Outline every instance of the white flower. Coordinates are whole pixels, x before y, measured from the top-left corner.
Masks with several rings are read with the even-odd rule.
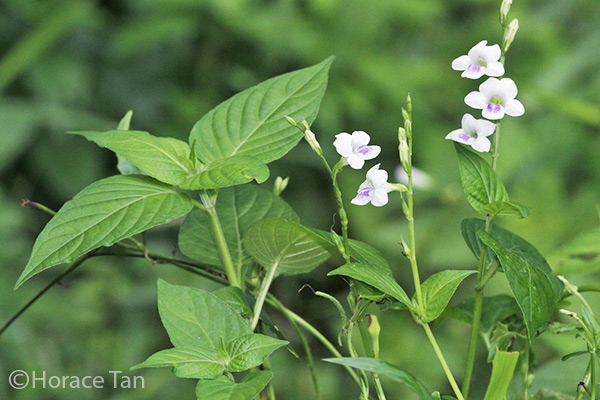
[[[369,160],[378,156],[381,150],[379,146],[372,145],[368,146],[371,137],[364,131],[354,131],[351,135],[345,132],[336,135],[336,139],[333,143],[338,153],[343,157],[347,159],[347,163],[354,169],[360,169],[364,166],[365,160]]]
[[[465,71],[460,75],[466,78],[477,79],[484,75],[495,77],[504,75],[504,65],[499,61],[501,54],[501,50],[499,45],[487,46],[487,41],[483,40],[473,47],[468,53],[468,55],[464,55],[457,58],[452,62],[452,69],[459,71]]]
[[[394,188],[388,183],[387,184],[388,174],[385,170],[379,170],[380,164],[377,164],[368,171],[366,175],[366,179],[359,187],[357,196],[351,200],[351,203],[357,205],[365,205],[370,203],[377,207],[380,207],[388,203],[388,192]]]
[[[524,107],[521,102],[515,99],[518,92],[517,86],[511,78],[504,78],[500,80],[496,78],[489,78],[479,86],[479,92],[475,91],[468,94],[464,100],[466,104],[475,109],[482,109],[482,116],[488,119],[495,120],[503,118],[504,114],[516,117],[524,114]]]
[[[429,189],[433,184],[433,179],[429,174],[424,171],[412,166],[411,168],[413,184],[413,187],[423,189]],[[402,184],[408,186],[408,175],[401,164],[396,169],[394,175],[397,181]]]
[[[472,146],[473,149],[480,152],[488,152],[491,146],[491,142],[487,137],[494,133],[496,126],[494,123],[483,119],[476,120],[473,116],[467,113],[463,116],[461,124],[462,128],[450,132],[446,137],[446,139],[450,139],[460,143],[466,144]]]

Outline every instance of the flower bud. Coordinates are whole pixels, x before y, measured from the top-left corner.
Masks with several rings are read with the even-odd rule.
[[[512,0],[503,0],[503,1],[500,8],[500,22],[503,27],[505,27],[507,23],[508,14],[510,10],[510,8],[512,4]]]
[[[284,191],[287,186],[289,182],[289,176],[284,179],[279,176],[275,179],[273,190],[273,192],[276,196],[280,196],[280,194]]]
[[[410,94],[408,94],[407,97],[406,101],[407,105],[407,110],[409,115],[412,114],[412,102]]]
[[[519,28],[519,23],[517,19],[513,19],[508,26],[508,27],[505,34],[503,42],[503,52],[506,53],[512,43]]]
[[[330,235],[333,241],[341,255],[345,258],[346,256],[345,248],[341,239],[334,231],[330,231]]]
[[[406,109],[402,108],[402,114],[403,118],[405,121],[410,120],[410,116],[408,111]]]
[[[398,129],[398,139],[399,143],[407,140],[407,136],[406,131],[404,128],[400,127]]]
[[[379,358],[379,337],[381,329],[380,325],[377,318],[375,314],[368,314],[369,322],[368,331],[372,339],[373,347],[374,358]]]
[[[305,136],[304,136],[306,140],[314,151],[320,156],[322,155],[322,151],[321,147],[316,138],[314,133],[309,129],[306,129],[304,132]]]
[[[399,152],[400,160],[404,169],[407,171],[411,170],[410,169],[410,152],[407,140],[405,139],[400,141],[399,146]]]
[[[290,125],[296,127],[297,127],[297,125],[296,121],[292,118],[288,116],[285,116],[285,118]]]

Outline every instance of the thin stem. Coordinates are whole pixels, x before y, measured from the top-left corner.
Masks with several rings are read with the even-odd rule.
[[[597,360],[596,349],[594,349],[590,354],[590,359],[591,369],[590,376],[591,396],[591,400],[595,400],[596,394],[596,390],[597,386],[596,381],[596,366]]]
[[[305,351],[310,369],[316,396],[317,400],[321,400],[321,396],[320,391],[318,379],[314,365],[314,361],[313,359],[312,352],[304,334],[295,320],[291,318],[287,319],[293,326],[301,341]]]
[[[453,390],[455,395],[458,400],[464,400],[465,398],[461,392],[444,357],[430,328],[428,324],[422,324],[423,327],[429,340],[440,363]]]
[[[277,269],[277,265],[274,265],[269,268],[267,276],[263,280],[261,287],[259,291],[259,295],[255,303],[253,319],[251,325],[251,329],[254,331],[258,323],[264,302],[269,289],[273,281]]]
[[[369,336],[369,334],[362,318],[358,320],[358,324],[365,350],[366,355],[370,358],[374,358],[375,357]],[[371,373],[372,378],[375,384],[376,391],[379,399],[382,400],[387,400],[379,377],[377,373]]]
[[[409,239],[410,251],[409,258],[411,265],[412,274],[415,287],[415,291],[420,312],[424,314],[424,305],[419,274],[416,256],[416,244],[415,233],[414,216],[413,193],[413,189],[412,170],[408,174],[408,179],[409,183],[407,197],[407,201],[409,213],[407,217],[409,228]],[[409,146],[412,147],[412,140],[409,141]]]
[[[214,200],[210,197],[206,191],[200,193],[203,206],[208,215],[218,248],[230,285],[243,288],[242,284],[235,269],[221,225],[216,210]]]
[[[80,266],[83,262],[89,258],[88,254],[80,257],[70,264],[65,271],[58,276],[49,283],[35,296],[16,313],[0,330],[0,336],[24,313],[40,298],[52,287]]]

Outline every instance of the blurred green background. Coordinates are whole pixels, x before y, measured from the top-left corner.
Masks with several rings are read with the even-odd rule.
[[[56,209],[91,182],[117,173],[115,155],[65,131],[113,129],[128,110],[133,109],[132,128],[186,140],[192,125],[210,109],[233,94],[273,76],[317,63],[336,54],[322,108],[313,128],[332,164],[337,157],[331,144],[336,133],[364,129],[382,149],[381,166],[392,173],[398,164],[396,134],[407,92],[411,93],[414,109],[415,165],[432,176],[433,186],[416,194],[416,215],[419,261],[424,277],[443,269],[475,269],[475,262],[460,235],[460,220],[475,216],[462,195],[454,147],[443,137],[459,126],[462,114],[470,111],[462,99],[481,82],[462,79],[449,65],[483,38],[493,44],[502,40],[498,18],[499,0],[108,0],[104,1],[4,0],[0,2],[0,251],[0,326],[63,269],[59,266],[37,276],[16,292],[11,289],[27,261],[33,242],[49,217],[37,209],[19,207],[25,197]],[[501,223],[529,240],[547,255],[579,234],[597,228],[600,179],[600,2],[587,0],[515,0],[510,16],[519,19],[521,27],[506,60],[507,75],[516,81],[526,115],[503,122],[499,169],[513,200],[534,208],[530,218]],[[133,390],[12,390],[6,382],[11,370],[45,371],[50,375],[108,375],[108,371],[124,371],[169,344],[156,309],[156,279],[160,276],[172,282],[212,289],[213,285],[167,266],[138,261],[105,258],[92,260],[45,296],[0,337],[0,399],[139,399],[193,398],[194,381],[175,378],[167,369],[143,370],[146,388]],[[327,230],[337,221],[327,175],[304,142],[271,166],[270,186],[277,175],[291,177],[283,197],[297,210],[304,224]],[[405,313],[390,311],[384,314],[380,314],[383,358],[419,376],[430,389],[449,393],[449,388],[422,332]],[[407,229],[395,196],[385,208],[348,206],[352,236],[375,246],[385,255],[402,285],[412,294],[409,270],[397,244]],[[348,286],[339,278],[325,276],[334,265],[326,265],[307,275],[277,279],[273,289],[283,302],[334,339],[341,324],[333,305],[307,291],[297,292],[304,282],[344,300]],[[535,388],[546,386],[573,394],[585,366],[582,358],[561,363],[560,356],[585,347],[571,338],[543,335],[533,346],[538,353]],[[278,399],[314,399],[306,359],[298,360],[282,349],[272,359]],[[460,322],[447,321],[435,332],[457,378],[462,378],[469,328]],[[318,361],[324,400],[358,398],[358,391],[341,368]],[[178,221],[148,234],[151,247],[167,255],[175,250]],[[364,178],[363,172],[348,170],[341,177],[342,190],[349,201]],[[485,389],[490,369],[481,350],[473,388],[476,399]],[[563,271],[574,283],[597,282],[600,265],[590,263],[586,273]],[[410,399],[412,395],[398,384],[383,378],[389,399]],[[303,356],[296,333],[275,311],[271,315]],[[473,279],[464,283],[455,301],[472,293]],[[501,279],[494,279],[489,294],[508,290]],[[329,356],[325,349],[310,339],[317,359]],[[600,309],[598,298],[587,296]]]

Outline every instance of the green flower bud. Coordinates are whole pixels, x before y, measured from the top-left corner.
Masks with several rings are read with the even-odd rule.
[[[284,191],[287,186],[289,182],[289,176],[284,179],[279,176],[275,179],[273,190],[273,192],[276,196],[280,196],[280,194]]]
[[[519,28],[519,23],[517,19],[513,19],[508,26],[508,27],[505,34],[503,42],[503,52],[506,53],[512,43]]]
[[[510,10],[510,8],[512,4],[512,0],[503,0],[503,1],[500,8],[500,22],[503,27],[505,27],[507,23],[508,19],[508,14]]]

